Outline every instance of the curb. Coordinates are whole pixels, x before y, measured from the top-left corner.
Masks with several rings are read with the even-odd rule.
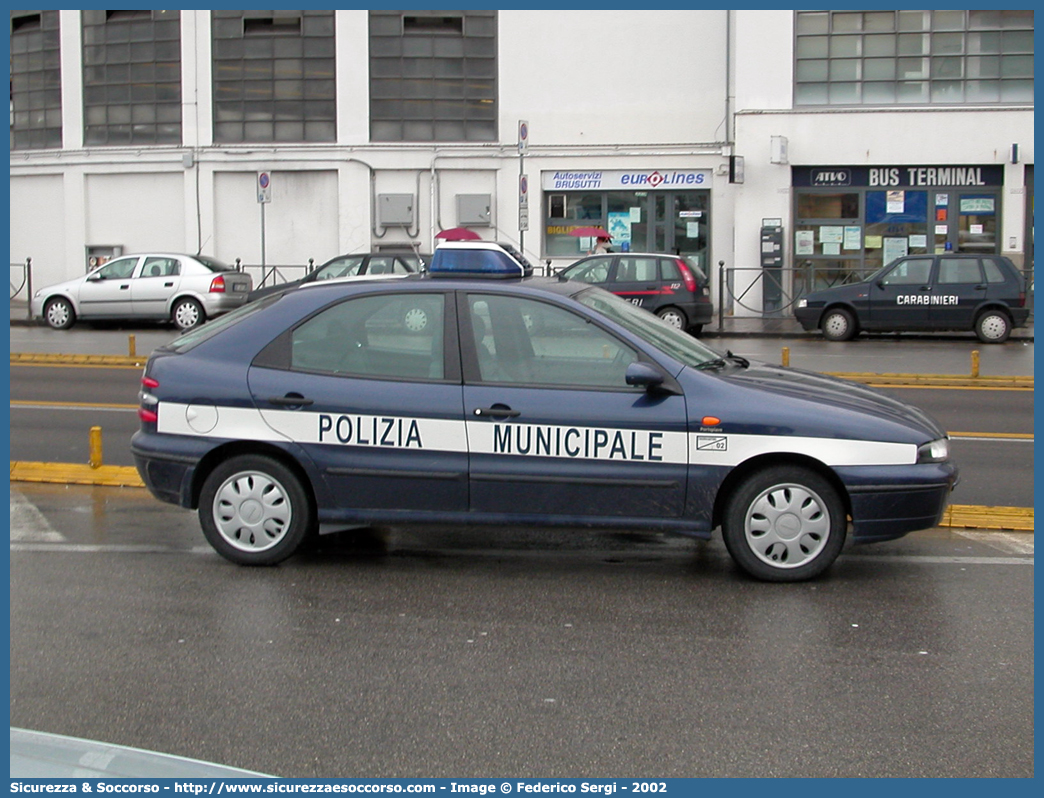
[[[10,478],[11,482],[26,482],[144,488],[144,484],[136,468],[120,466],[102,466],[94,467],[85,464],[49,463],[22,461],[11,461]],[[997,506],[951,505],[946,510],[938,527],[1011,532],[1034,532],[1034,508]]]

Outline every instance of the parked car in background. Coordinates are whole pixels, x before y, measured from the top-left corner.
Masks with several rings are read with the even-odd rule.
[[[233,309],[245,303],[252,287],[251,276],[208,256],[164,253],[147,253],[116,258],[80,277],[36,290],[31,300],[32,318],[42,319],[53,329],[67,329],[77,321],[122,319],[171,321],[181,330],[190,329],[215,316]]]
[[[559,273],[569,279],[597,285],[657,315],[673,326],[698,335],[713,316],[713,306],[710,296],[709,279],[691,257],[666,254],[625,252],[590,256],[578,261]]]
[[[1024,326],[1030,313],[1025,278],[1008,258],[994,255],[948,253],[937,255],[913,255],[898,259],[864,281],[813,292],[798,301],[794,314],[805,330],[820,329],[827,340],[846,341],[862,331],[974,331],[983,343],[1000,343],[1007,340],[1013,328]]]
[[[292,290],[304,284],[330,279],[368,275],[405,274],[421,271],[430,259],[429,255],[408,251],[400,252],[383,252],[348,254],[335,257],[298,280],[263,286],[251,292],[249,301],[274,293]]]

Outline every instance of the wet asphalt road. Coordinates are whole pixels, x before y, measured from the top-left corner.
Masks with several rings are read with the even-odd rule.
[[[1033,535],[932,531],[846,553],[824,579],[797,585],[762,585],[737,574],[721,546],[656,535],[534,530],[393,529],[338,537],[271,570],[235,567],[208,550],[193,514],[152,501],[143,491],[20,484],[12,488],[10,721],[13,725],[159,750],[285,776],[540,776],[855,776],[1024,777],[1033,775]]]

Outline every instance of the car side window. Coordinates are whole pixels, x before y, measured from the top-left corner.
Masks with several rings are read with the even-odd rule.
[[[96,274],[103,279],[125,279],[130,277],[133,273],[138,262],[138,256],[115,259],[104,265]]]
[[[363,257],[351,257],[336,260],[323,266],[316,275],[316,280],[323,280],[351,276],[358,274],[363,262]]]
[[[932,264],[932,258],[914,258],[900,262],[882,278],[881,282],[886,285],[919,285],[928,283]]]
[[[141,275],[143,277],[164,277],[178,274],[178,262],[176,259],[164,257],[147,257]]]
[[[473,294],[469,296],[469,310],[482,381],[541,386],[576,387],[627,388],[625,374],[628,365],[638,359],[637,352],[581,315],[555,305],[522,297]]]
[[[345,301],[326,309],[294,329],[291,335],[291,369],[385,379],[443,379],[444,373],[443,343],[445,295],[430,293],[396,293],[361,297]]]
[[[659,260],[661,273],[661,278],[665,281],[681,281],[681,275],[676,259],[663,258]]]
[[[939,258],[939,266],[937,280],[938,284],[977,284],[983,281],[978,259],[964,258],[944,258]]]
[[[608,280],[612,259],[610,258],[593,258],[586,261],[576,268],[568,271],[568,279],[591,284],[603,284]]]
[[[999,283],[1003,283],[1007,281],[1007,277],[999,264],[994,259],[984,259],[982,263],[985,271],[987,282],[992,284]]]

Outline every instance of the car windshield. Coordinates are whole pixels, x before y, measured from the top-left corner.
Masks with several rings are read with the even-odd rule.
[[[723,355],[687,333],[665,323],[649,312],[600,288],[591,287],[574,296],[578,301],[616,322],[633,334],[686,365],[695,368],[708,363],[721,361]]]
[[[214,258],[206,256],[196,255],[195,259],[212,271],[218,272],[236,271],[233,267],[226,264]]]

